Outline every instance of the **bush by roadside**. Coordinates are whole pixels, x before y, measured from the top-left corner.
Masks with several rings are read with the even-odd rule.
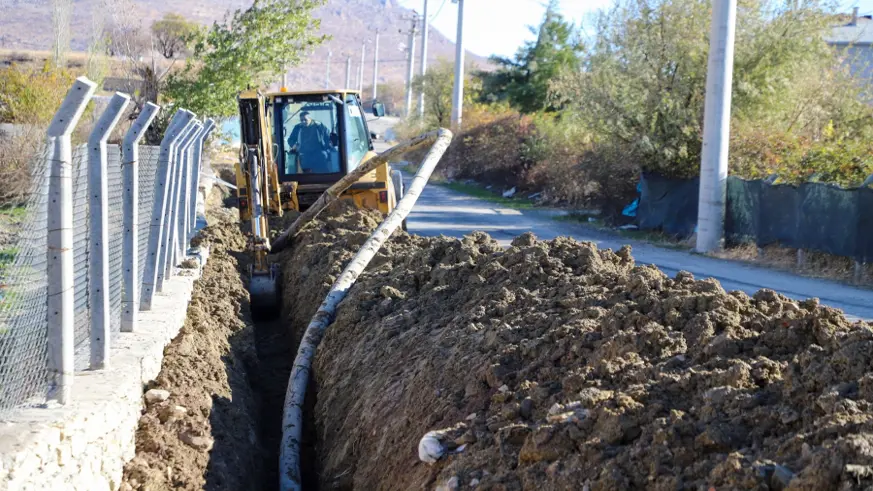
[[[47,62],[40,68],[30,68],[13,64],[9,67],[0,70],[0,123],[10,123],[13,128],[7,132],[0,131],[0,206],[14,206],[22,204],[30,189],[34,170],[32,166],[33,159],[45,138],[45,129],[74,80],[73,75],[67,70],[55,68]]]

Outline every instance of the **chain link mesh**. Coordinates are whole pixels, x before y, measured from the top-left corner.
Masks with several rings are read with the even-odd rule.
[[[109,309],[111,333],[118,333],[121,329],[123,274],[122,256],[123,252],[123,183],[121,149],[116,145],[109,145],[107,154],[108,224],[109,286],[110,305]],[[110,345],[114,344],[118,336],[110,336]]]
[[[0,419],[4,419],[14,407],[44,402],[48,387],[46,326],[47,318],[47,276],[46,272],[47,254],[47,203],[48,187],[46,159],[48,150],[43,149],[33,161],[30,183],[30,191],[22,200],[4,204],[0,211]]]
[[[156,182],[157,167],[160,154],[160,147],[154,146],[139,146],[138,176],[139,180],[139,195],[138,210],[139,214],[138,251],[138,285],[142,285],[148,246],[150,226],[152,216]],[[142,287],[139,291],[141,296]]]
[[[45,402],[49,386],[47,363],[47,264],[48,150],[44,148],[34,160],[31,192],[21,202],[6,206],[0,202],[0,421],[8,416],[13,409]],[[88,148],[81,145],[73,148],[72,171],[73,199],[74,321],[75,370],[80,371],[90,367],[90,329],[91,313],[89,293],[90,226],[89,221]],[[118,145],[108,145],[108,192],[110,324],[113,333],[120,331],[122,304],[123,272],[123,181],[121,152]],[[139,233],[138,242],[139,282],[141,286],[147,251],[156,184],[156,174],[160,149],[154,146],[140,146],[138,171],[139,183]]]
[[[90,343],[89,260],[90,247],[89,234],[88,156],[87,145],[80,145],[73,148],[73,216],[74,278],[74,340],[75,352],[74,365],[76,371],[84,370],[88,368],[90,360]]]

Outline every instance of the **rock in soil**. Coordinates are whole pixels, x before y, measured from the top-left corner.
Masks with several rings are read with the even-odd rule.
[[[698,280],[685,271],[671,278],[654,267],[635,265],[629,246],[615,252],[566,238],[542,241],[526,233],[505,250],[485,234],[475,233],[462,239],[413,237],[399,231],[376,257],[343,302],[317,353],[314,369],[317,403],[308,415],[318,437],[317,452],[321,489],[364,489],[395,490],[449,488],[504,490],[679,490],[718,489],[859,490],[873,487],[873,476],[856,470],[873,465],[873,329],[866,323],[851,324],[840,312],[811,300],[798,303],[766,289],[751,297],[741,292],[727,292],[713,279]],[[294,336],[299,338],[333,281],[381,217],[336,206],[303,231],[283,258],[286,310]],[[463,452],[449,452],[433,465],[419,461],[417,444],[426,433],[459,428],[470,434]]]
[[[149,389],[145,394],[145,399],[147,404],[150,405],[157,403],[166,401],[170,396],[170,392],[166,390],[160,389]]]

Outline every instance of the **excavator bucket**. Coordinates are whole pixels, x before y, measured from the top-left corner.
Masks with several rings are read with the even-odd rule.
[[[267,272],[258,272],[250,271],[250,281],[249,285],[250,301],[252,315],[260,320],[273,318],[277,316],[281,310],[281,303],[279,270],[277,264],[273,264]]]

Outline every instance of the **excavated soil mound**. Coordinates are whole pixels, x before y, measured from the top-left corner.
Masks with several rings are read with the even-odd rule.
[[[635,266],[629,247],[616,252],[563,238],[543,242],[526,233],[505,250],[483,233],[459,239],[412,237],[402,233],[391,240],[352,289],[318,351],[315,368],[316,402],[308,416],[316,434],[321,489],[399,490],[428,489],[720,490],[724,489],[859,490],[873,487],[873,329],[867,324],[850,325],[841,313],[810,300],[798,303],[767,290],[750,297],[740,292],[725,292],[715,280],[698,281],[683,271],[672,279],[653,267]],[[378,222],[378,216],[339,206],[304,231],[284,260],[285,299],[294,335],[299,337],[329,286]],[[419,440],[432,430],[439,444],[430,454],[446,453],[432,465],[419,461]]]
[[[259,490],[264,456],[258,437],[259,401],[248,380],[257,368],[253,330],[244,317],[247,311],[248,294],[243,284],[238,263],[245,241],[236,223],[226,222],[208,226],[201,234],[199,242],[210,244],[211,254],[201,277],[195,284],[186,322],[180,333],[166,349],[159,377],[147,388],[145,396],[147,405],[136,433],[136,457],[125,466],[122,490]]]

